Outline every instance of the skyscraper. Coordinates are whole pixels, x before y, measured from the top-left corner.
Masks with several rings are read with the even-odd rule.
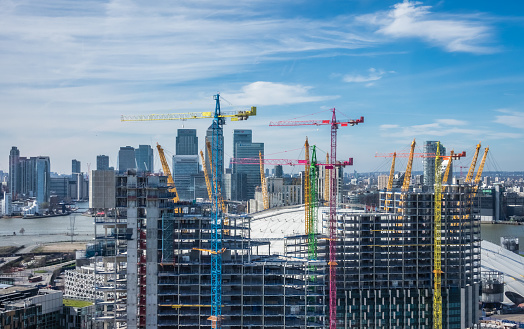
[[[215,122],[213,122],[207,130],[206,133],[206,139],[211,143],[211,147],[213,154],[214,159],[212,163],[213,165],[213,170],[219,170],[223,175],[224,169],[224,144],[223,129],[220,127],[216,127]],[[221,151],[219,154],[215,154],[215,144],[216,146],[218,141]],[[207,152],[205,152],[205,157],[206,163],[210,164]],[[223,183],[222,181],[218,183],[220,183],[221,189],[223,188]],[[209,172],[209,175],[212,176],[212,172]],[[217,168],[215,168],[215,164],[217,164]],[[216,142],[215,139],[218,139]]]
[[[258,158],[260,151],[264,156],[264,143],[252,143],[252,130],[234,130],[233,141],[233,154],[235,158]],[[260,186],[260,169],[259,165],[233,164],[233,174],[246,174],[246,195],[240,196],[240,200],[248,200],[254,198],[255,188],[256,186]]]
[[[9,191],[11,194],[13,200],[16,200],[20,189],[20,180],[19,163],[20,153],[17,147],[13,146],[10,152],[9,159]]]
[[[120,149],[118,155],[118,169],[119,173],[123,173],[127,171],[129,169],[136,169],[137,167],[136,165],[135,150],[134,148],[130,146],[125,146],[127,147],[120,147]]]
[[[435,157],[424,157],[423,160],[423,181],[425,186],[433,187],[435,180]],[[424,145],[424,153],[436,154],[437,148],[437,141],[426,141]],[[439,143],[440,155],[446,155],[446,149]]]
[[[193,200],[195,197],[195,181],[194,177],[198,174],[199,170],[199,163],[197,155],[174,155],[172,159],[173,177],[174,182],[178,192],[180,200],[184,201]]]
[[[109,168],[109,157],[105,155],[98,155],[97,158],[97,170],[108,170]]]
[[[137,170],[140,172],[152,172],[154,171],[153,164],[154,166],[153,159],[153,150],[150,145],[139,145],[139,147],[135,150],[135,154]]]
[[[35,175],[36,187],[36,199],[39,204],[49,201],[50,181],[51,181],[50,176],[50,158],[47,156],[40,156],[35,158],[36,165],[35,169],[36,171]]]
[[[196,133],[196,129],[177,129],[176,146],[176,155],[198,155],[198,138]]]
[[[73,159],[72,162],[72,174],[76,174],[81,173],[81,162],[75,159]]]

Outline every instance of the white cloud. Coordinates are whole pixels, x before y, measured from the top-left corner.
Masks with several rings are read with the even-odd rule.
[[[293,104],[309,102],[318,102],[337,98],[339,96],[314,96],[310,95],[310,91],[313,87],[300,85],[293,85],[263,81],[258,81],[242,87],[241,92],[231,94],[226,98],[236,105],[249,105],[256,104],[260,106],[275,105]]]
[[[360,16],[359,20],[379,27],[377,33],[390,37],[397,38],[419,38],[431,44],[441,47],[450,52],[491,53],[494,49],[484,45],[490,39],[490,32],[488,26],[477,20],[474,20],[470,17],[457,18],[457,15],[445,17],[436,14],[430,11],[431,6],[422,6],[420,2],[406,1],[396,4],[390,11]]]
[[[499,112],[506,113],[508,114],[506,115],[502,115],[496,116],[495,122],[498,123],[511,127],[515,128],[524,129],[524,114],[523,112],[519,112],[506,110],[499,110]]]
[[[441,124],[443,125],[460,126],[466,125],[467,123],[466,121],[453,119],[437,119],[436,122]]]
[[[383,124],[382,126],[381,124],[379,128],[382,130],[391,129],[398,128],[399,126],[400,125],[392,124]]]
[[[373,81],[375,81],[379,80],[383,77],[386,72],[382,70],[378,70],[374,68],[371,68],[367,71],[370,72],[366,76],[358,74],[348,74],[342,77],[344,82],[353,83],[363,83],[367,82],[366,86],[368,87],[373,85]]]

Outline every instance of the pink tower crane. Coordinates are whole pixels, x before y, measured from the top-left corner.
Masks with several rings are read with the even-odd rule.
[[[329,329],[336,329],[336,298],[337,294],[336,279],[336,240],[337,236],[336,231],[336,209],[337,181],[335,171],[330,176],[330,190],[331,192],[329,202],[329,264],[329,313]],[[338,126],[353,126],[364,122],[364,116],[359,119],[346,121],[337,121],[336,118],[335,108],[332,108],[332,120],[319,120],[297,121],[286,121],[270,122],[269,126],[288,126],[311,125],[331,125],[331,144],[330,163],[333,165],[337,164],[336,156],[337,132]],[[332,170],[336,167],[334,167],[328,168]]]

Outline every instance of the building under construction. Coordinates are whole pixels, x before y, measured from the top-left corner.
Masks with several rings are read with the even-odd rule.
[[[131,173],[96,183],[94,171],[92,193],[103,193],[108,198],[114,197],[114,203],[99,200],[92,207],[100,212],[108,205],[115,209],[104,209],[103,214],[115,213],[115,225],[106,225],[105,240],[112,237],[125,239],[127,262],[115,256],[104,258],[107,291],[113,292],[97,302],[101,313],[99,318],[108,328],[125,325],[129,328],[208,328],[212,325],[228,328],[323,328],[329,327],[329,207],[318,207],[319,229],[315,236],[318,249],[314,260],[309,255],[309,237],[305,233],[304,207],[269,210],[250,216],[229,215],[224,221],[221,256],[221,317],[219,324],[211,321],[212,259],[212,220],[210,204],[173,203],[166,177]],[[430,189],[402,189],[398,188],[380,192],[381,212],[369,213],[338,209],[336,217],[336,327],[343,328],[434,328],[434,314],[435,192]],[[480,223],[471,202],[475,191],[471,184],[443,185],[441,203],[441,302],[442,328],[470,328],[477,322],[480,278]],[[126,307],[125,321],[111,320],[111,316],[119,317],[123,299]],[[126,288],[125,295],[120,292],[124,284]],[[120,276],[125,266],[126,277]]]

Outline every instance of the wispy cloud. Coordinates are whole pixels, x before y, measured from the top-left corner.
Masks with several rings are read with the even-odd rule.
[[[366,83],[365,85],[368,87],[374,85],[374,82],[381,79],[386,73],[394,73],[393,71],[387,72],[383,70],[380,69],[370,68],[367,75],[353,74],[348,74],[343,76],[343,80],[344,82],[353,83]]]
[[[518,133],[502,132],[481,128],[463,128],[468,126],[469,123],[465,121],[453,119],[436,119],[433,123],[405,126],[390,124],[381,126],[382,136],[387,137],[404,138],[402,137],[433,138],[439,138],[445,136],[462,136],[473,139],[473,140],[486,138],[491,139],[511,139],[522,138],[524,134]]]
[[[502,109],[498,111],[506,114],[504,115],[500,115],[496,116],[495,122],[498,123],[511,127],[515,128],[524,129],[524,114],[523,112],[511,111]]]
[[[418,38],[436,46],[441,47],[450,52],[491,53],[496,50],[492,47],[484,45],[490,41],[491,34],[489,27],[483,22],[470,16],[444,15],[431,12],[431,6],[422,6],[420,2],[405,0],[405,1],[394,5],[391,10],[361,16],[359,20],[378,27],[377,33],[390,37],[397,38]]]

